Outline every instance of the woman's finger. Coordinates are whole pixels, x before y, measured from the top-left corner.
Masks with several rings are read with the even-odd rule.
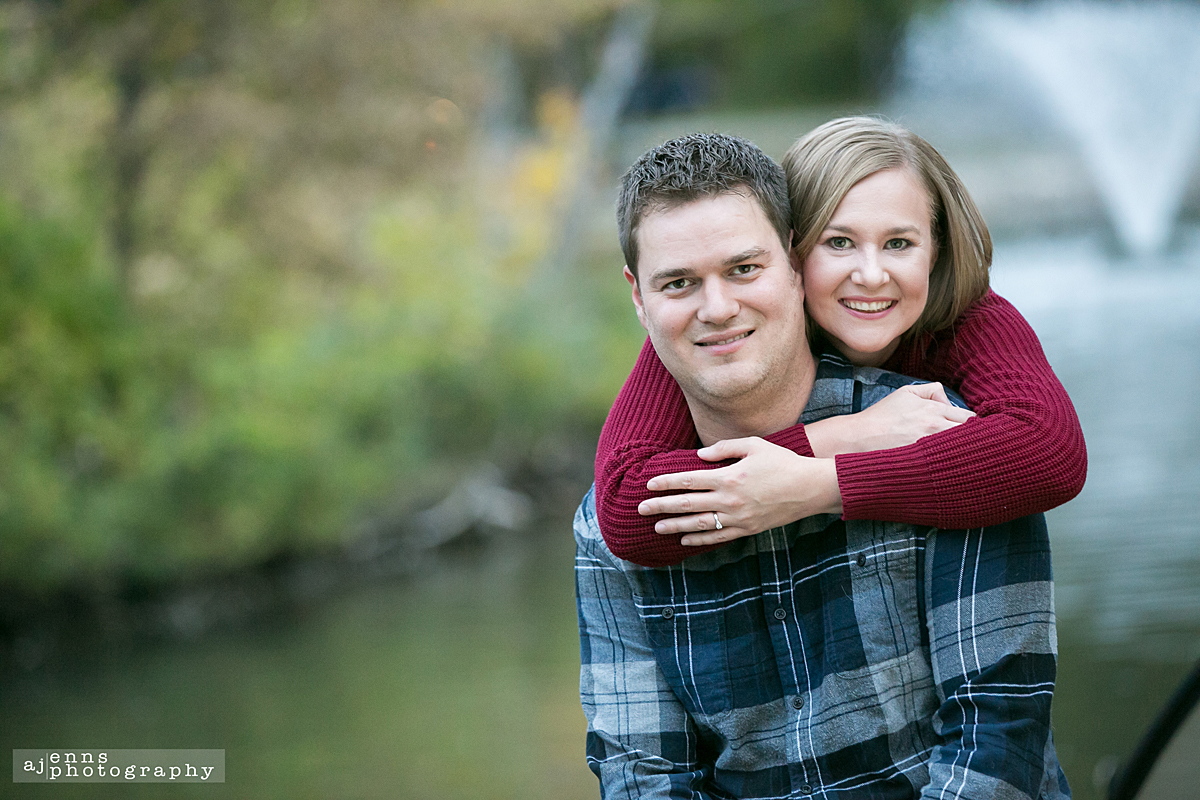
[[[943,411],[944,416],[951,421],[960,424],[976,416],[975,412],[954,406],[951,406]]]
[[[688,492],[660,497],[650,498],[641,502],[638,508],[639,513],[644,516],[650,516],[660,514],[679,515],[707,513],[722,510],[721,499],[716,492]]]
[[[655,523],[655,532],[659,534],[687,534],[710,531],[715,531],[714,512],[720,517],[720,512],[705,511],[701,513],[684,516],[672,516]],[[724,523],[730,520],[726,514],[725,519],[722,523],[722,531],[728,526]]]
[[[719,477],[713,475],[720,470],[697,470],[694,471],[664,474],[651,479],[647,483],[647,488],[651,491],[702,491],[716,488]]]
[[[948,406],[952,405],[949,400],[941,383],[935,382],[930,383],[916,384],[912,384],[902,387],[899,391],[907,391],[919,397],[937,402]]]
[[[759,443],[765,441],[758,437],[745,437],[734,439],[722,440],[697,451],[697,455],[702,459],[708,461],[717,461],[746,458],[756,448]]]
[[[681,543],[686,546],[699,546],[723,543],[738,538],[753,535],[753,532],[733,527],[725,527],[719,531],[713,531],[705,533],[696,533],[685,536],[681,539]]]

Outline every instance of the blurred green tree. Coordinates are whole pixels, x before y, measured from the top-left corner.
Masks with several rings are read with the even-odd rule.
[[[722,109],[752,109],[813,104],[838,105],[873,102],[888,91],[908,18],[917,10],[938,5],[937,0],[748,0],[735,4],[706,0],[665,0],[653,41],[653,57],[647,84],[638,100],[645,110],[675,104]]]
[[[519,0],[497,3],[272,2],[79,0],[0,5],[0,196],[0,333],[0,437],[5,455],[0,500],[0,583],[24,591],[47,591],[68,584],[105,592],[127,579],[155,581],[252,564],[286,553],[336,545],[357,518],[433,498],[480,457],[520,458],[542,435],[578,415],[597,421],[617,373],[597,356],[581,356],[546,336],[525,287],[545,249],[538,233],[551,230],[563,171],[554,165],[569,119],[533,119],[518,141],[491,147],[499,136],[480,121],[491,94],[513,90],[488,65],[494,52],[538,48],[608,22],[616,3]],[[569,84],[564,114],[575,113]]]

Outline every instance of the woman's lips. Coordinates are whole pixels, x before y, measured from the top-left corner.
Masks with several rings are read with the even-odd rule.
[[[838,302],[852,312],[857,312],[863,314],[878,314],[886,311],[893,307],[899,300],[894,299],[875,299],[871,300],[861,299],[842,299]]]

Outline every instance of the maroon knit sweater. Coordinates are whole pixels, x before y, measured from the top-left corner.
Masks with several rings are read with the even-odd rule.
[[[1031,327],[1011,304],[990,290],[948,329],[897,351],[884,366],[892,371],[945,384],[957,390],[978,415],[967,422],[904,447],[835,456],[844,519],[873,519],[957,529],[990,525],[1044,511],[1070,500],[1082,490],[1087,468],[1085,443],[1072,403],[1053,372]],[[614,555],[644,566],[667,566],[721,545],[683,547],[679,534],[656,534],[652,526],[662,516],[646,517],[637,514],[638,503],[657,494],[646,490],[647,480],[661,474],[718,467],[731,462],[705,462],[695,454],[699,443],[683,394],[647,341],[602,430],[596,457],[596,500],[601,532]],[[813,456],[802,424],[763,438],[803,456]]]

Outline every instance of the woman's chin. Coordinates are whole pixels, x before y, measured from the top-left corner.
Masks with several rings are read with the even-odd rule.
[[[871,339],[842,341],[836,339],[834,345],[850,362],[857,366],[868,367],[880,367],[888,360],[895,351],[899,341],[899,337],[888,340]]]

